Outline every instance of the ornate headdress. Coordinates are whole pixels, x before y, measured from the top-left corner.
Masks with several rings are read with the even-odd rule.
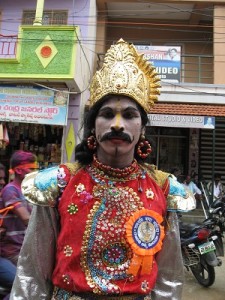
[[[114,45],[112,45],[105,55],[103,65],[101,69],[95,73],[92,80],[90,90],[90,105],[91,107],[104,97],[109,94],[124,95],[130,97],[134,100],[149,114],[151,108],[158,99],[160,84],[160,80],[153,66],[144,58],[144,54],[138,54],[134,46],[126,42],[122,38]]]

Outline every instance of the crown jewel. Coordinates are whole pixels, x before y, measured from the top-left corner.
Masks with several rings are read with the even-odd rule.
[[[101,69],[95,73],[92,80],[90,90],[90,106],[92,106],[105,96],[109,94],[124,95],[129,97],[136,101],[148,114],[151,108],[158,99],[160,84],[160,80],[154,68],[143,56],[143,54],[138,54],[134,46],[129,44],[122,39],[121,39],[114,45],[112,45],[105,55],[103,65]]]

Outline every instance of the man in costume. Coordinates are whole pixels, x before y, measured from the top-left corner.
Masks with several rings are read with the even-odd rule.
[[[137,53],[134,46],[127,43],[121,39],[107,51],[102,68],[94,76],[91,84],[89,110],[85,119],[84,138],[76,148],[76,163],[63,165],[28,175],[23,183],[23,193],[29,201],[35,204],[18,265],[17,277],[14,283],[11,299],[24,300],[50,299],[55,300],[99,300],[104,299],[119,300],[180,299],[183,276],[183,269],[176,215],[176,210],[187,211],[195,208],[192,197],[187,195],[182,185],[170,178],[169,174],[156,170],[156,167],[143,163],[152,150],[144,134],[150,110],[159,93],[159,80],[153,67]]]

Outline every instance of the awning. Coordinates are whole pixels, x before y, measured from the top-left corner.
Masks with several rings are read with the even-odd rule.
[[[217,105],[207,104],[203,105],[199,104],[191,104],[171,103],[158,103],[160,102],[156,103],[155,104],[151,111],[151,114],[171,114],[176,115],[174,114],[183,115],[206,116],[223,117],[225,117],[225,102],[224,105]]]

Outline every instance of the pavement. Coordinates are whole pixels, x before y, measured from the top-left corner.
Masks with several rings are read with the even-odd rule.
[[[222,265],[219,267],[215,267],[216,278],[214,284],[210,287],[206,288],[200,285],[190,271],[185,270],[185,281],[183,289],[182,300],[225,300],[225,257],[220,257],[222,260]],[[205,219],[203,209],[197,209],[187,214],[183,214],[182,219],[185,222],[196,223],[200,222]],[[223,241],[225,246],[225,238]]]
[[[223,264],[219,267],[215,267],[216,277],[214,284],[210,287],[206,288],[201,286],[194,277],[191,272],[192,271],[186,271],[185,269],[185,281],[183,289],[182,300],[225,300],[225,258],[222,258]]]

